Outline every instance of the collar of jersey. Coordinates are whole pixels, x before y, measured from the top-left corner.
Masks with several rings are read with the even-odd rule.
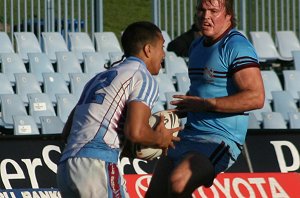
[[[136,61],[140,63],[144,66],[146,67],[146,65],[142,59],[141,61],[141,59],[134,56],[131,56],[126,59],[130,61],[130,60],[132,61]]]

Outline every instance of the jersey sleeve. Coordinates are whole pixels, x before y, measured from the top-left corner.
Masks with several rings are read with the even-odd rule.
[[[230,74],[232,74],[244,68],[253,67],[260,67],[257,54],[254,48],[250,42],[243,36],[239,35],[234,35],[228,42],[225,48],[225,61],[228,61],[229,68],[228,69]]]
[[[143,102],[145,104],[151,109],[158,98],[158,85],[156,81],[150,74],[145,71],[140,70],[136,72],[133,77],[130,89],[131,89],[129,96],[128,102],[135,101]]]

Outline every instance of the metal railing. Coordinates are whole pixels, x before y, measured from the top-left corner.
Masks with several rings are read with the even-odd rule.
[[[13,41],[13,33],[16,31],[29,31],[34,32],[39,40],[41,39],[41,32],[50,32],[57,31],[62,33],[67,40],[67,32],[82,31],[87,32],[91,35],[96,31],[103,31],[103,0],[0,0],[0,9],[4,10],[0,14],[0,22],[1,24],[0,31],[4,31],[8,33]]]
[[[300,0],[235,0],[234,9],[235,7],[236,17],[238,21],[237,28],[247,33],[251,31],[268,31],[272,36],[278,30],[291,30],[295,32],[300,39]],[[178,36],[189,28],[193,22],[196,4],[196,0],[152,0],[153,20],[160,28],[168,32],[171,38]]]

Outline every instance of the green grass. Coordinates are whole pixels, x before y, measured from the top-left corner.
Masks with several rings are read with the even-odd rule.
[[[142,20],[152,21],[152,11],[151,4],[152,0],[104,0],[103,5],[104,3],[104,15],[103,13],[104,19],[104,31],[110,31],[114,32],[119,38],[121,33],[130,23]]]

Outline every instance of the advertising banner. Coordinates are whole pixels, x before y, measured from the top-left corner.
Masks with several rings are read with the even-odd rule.
[[[213,184],[210,188],[201,187],[194,191],[193,196],[195,198],[207,198],[216,197],[220,198],[239,197],[246,197],[259,198],[263,197],[282,198],[294,198],[299,197],[300,193],[300,188],[296,188],[300,186],[300,177],[298,173],[230,173],[224,173],[218,175]],[[152,175],[134,175],[125,175],[127,183],[127,189],[131,197],[138,198],[143,198],[148,187]]]

